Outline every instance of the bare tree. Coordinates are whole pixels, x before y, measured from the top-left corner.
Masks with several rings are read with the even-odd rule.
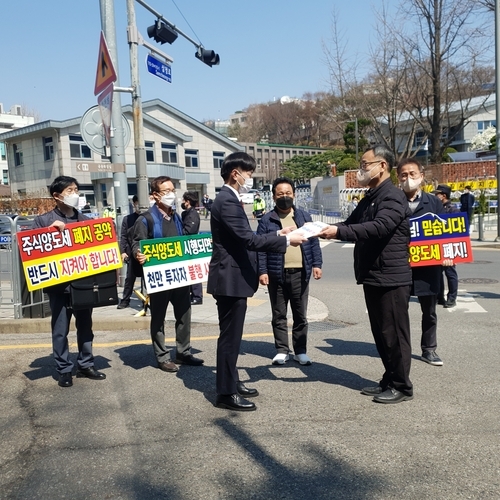
[[[479,65],[484,48],[481,44],[484,39],[484,31],[472,22],[479,13],[477,0],[407,0],[401,3],[400,13],[406,16],[407,26],[414,26],[413,30],[398,32],[396,34],[401,52],[409,64],[409,77],[414,85],[414,90],[409,96],[408,111],[419,124],[430,139],[429,149],[431,162],[439,164],[444,150],[465,125],[468,119],[472,100],[470,85],[462,86],[462,81],[456,76],[466,67],[472,74]],[[456,97],[462,98],[457,106]],[[486,82],[477,82],[479,87]],[[475,94],[480,93],[477,87]]]

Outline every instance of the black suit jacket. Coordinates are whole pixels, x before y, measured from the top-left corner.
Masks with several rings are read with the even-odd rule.
[[[415,296],[439,295],[440,288],[442,268],[441,264],[436,266],[432,266],[412,267],[413,286],[411,294]],[[440,199],[433,195],[422,192],[420,201],[412,216],[415,217],[429,213],[440,214],[444,212],[443,205]]]
[[[128,237],[128,230],[133,227],[139,215],[136,211],[123,218],[122,223],[120,237],[120,248],[122,253],[126,253],[129,257],[132,255],[132,251]]]
[[[236,194],[228,186],[223,186],[213,203],[211,211],[211,227],[213,243],[213,252],[209,272],[207,287],[207,292],[214,295],[237,297],[252,297],[258,287],[257,251],[286,253],[286,237],[274,234],[256,235],[251,229],[247,216]]]

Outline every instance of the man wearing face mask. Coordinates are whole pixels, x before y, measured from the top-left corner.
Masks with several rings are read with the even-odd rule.
[[[363,388],[361,393],[372,397],[374,402],[391,404],[413,399],[413,387],[409,377],[411,361],[411,345],[408,306],[412,281],[408,249],[410,234],[408,218],[411,214],[405,194],[392,183],[390,173],[395,163],[394,155],[386,146],[380,145],[370,149],[363,154],[357,177],[359,183],[370,188],[349,217],[342,223],[331,226],[322,231],[318,236],[323,237],[355,242],[354,255],[354,269],[357,283],[362,285],[373,337],[385,369],[382,379],[377,386]]]
[[[200,218],[197,208],[198,204],[198,194],[193,191],[186,191],[183,195],[183,201],[181,204],[182,212],[181,216],[183,224],[183,231],[185,235],[199,234]],[[203,302],[203,290],[201,282],[190,286],[190,295],[191,305],[201,305]]]
[[[420,304],[422,315],[421,325],[422,331],[421,340],[422,360],[431,365],[442,366],[443,362],[437,354],[437,316],[436,309],[437,299],[440,289],[441,265],[430,266],[412,267],[412,286],[411,295],[417,297]],[[439,214],[443,212],[443,206],[436,197],[421,190],[421,185],[424,179],[424,168],[416,158],[408,158],[401,161],[397,167],[398,179],[407,199],[413,218],[429,213]]]
[[[120,236],[120,247],[122,254],[122,259],[127,265],[126,277],[121,300],[117,307],[119,309],[123,309],[129,307],[130,303],[130,299],[136,278],[142,276],[140,269],[136,269],[134,262],[137,262],[132,259],[132,253],[131,242],[129,236],[129,229],[133,227],[140,213],[138,199],[137,195],[134,195],[132,200],[133,212],[123,218]]]
[[[285,253],[288,245],[297,246],[307,240],[302,234],[290,234],[292,227],[282,229],[278,232],[262,235],[255,234],[251,228],[240,198],[240,194],[246,193],[253,187],[252,174],[257,166],[254,158],[243,152],[235,152],[226,157],[221,167],[221,175],[225,183],[213,203],[211,213],[211,226],[213,242],[213,252],[210,264],[207,292],[212,294],[216,301],[218,313],[220,334],[217,345],[216,406],[234,411],[252,411],[256,409],[255,404],[245,398],[255,397],[259,394],[256,389],[246,387],[239,379],[236,366],[242,337],[248,298],[253,296],[259,285],[256,251]]]
[[[58,375],[58,386],[63,387],[69,387],[73,386],[72,373],[74,365],[70,358],[68,340],[71,315],[75,316],[78,351],[76,376],[97,380],[104,380],[107,376],[94,368],[94,359],[92,351],[92,342],[94,337],[92,329],[92,309],[73,311],[70,305],[69,283],[64,283],[46,288],[44,292],[48,294],[51,313],[52,343],[54,358]],[[50,212],[37,216],[34,220],[34,228],[54,227],[62,232],[67,224],[88,220],[89,218],[76,210],[79,202],[79,184],[75,178],[67,176],[59,176],[50,184],[49,191],[56,204],[56,208]]]
[[[308,330],[307,313],[309,282],[311,275],[317,280],[321,278],[322,255],[318,238],[310,238],[299,247],[288,246],[286,254],[270,252],[259,252],[258,256],[259,270],[259,281],[261,285],[267,285],[272,309],[272,324],[277,354],[271,362],[276,365],[283,365],[289,358],[290,351],[289,346],[287,316],[288,302],[290,304],[293,317],[292,340],[295,361],[302,365],[312,365],[311,360],[307,354],[307,336]],[[285,227],[292,226],[301,227],[307,222],[312,222],[311,216],[306,212],[294,206],[295,187],[292,181],[285,177],[280,177],[273,182],[272,190],[275,208],[262,217],[257,228],[257,234],[275,233]]]
[[[197,366],[202,365],[204,361],[192,355],[190,341],[191,317],[190,286],[177,288],[149,294],[149,303],[151,311],[150,331],[154,352],[159,369],[166,372],[178,372],[177,364],[181,364]],[[143,264],[147,258],[140,251],[140,240],[180,236],[184,234],[182,221],[179,215],[174,212],[172,207],[175,205],[176,195],[174,184],[168,176],[161,176],[154,179],[151,183],[151,191],[155,204],[146,212],[140,215],[133,227],[133,238],[132,253],[139,263]],[[174,360],[171,360],[170,354],[165,345],[164,324],[168,303],[172,303],[175,318],[176,346],[176,354]]]

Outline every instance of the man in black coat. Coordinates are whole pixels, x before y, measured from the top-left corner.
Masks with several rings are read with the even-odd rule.
[[[220,334],[217,345],[216,406],[237,411],[251,411],[256,409],[255,404],[245,399],[258,395],[257,390],[246,387],[239,379],[236,366],[242,337],[248,298],[253,296],[259,285],[256,252],[265,251],[284,253],[288,245],[297,246],[307,239],[300,234],[289,234],[292,228],[285,228],[278,233],[262,235],[256,235],[251,228],[240,198],[240,193],[246,193],[254,185],[251,176],[256,167],[255,159],[243,152],[235,152],[226,157],[221,168],[221,175],[225,183],[212,205],[211,214],[211,227],[213,242],[213,252],[210,264],[207,291],[214,296],[217,305]]]
[[[370,188],[346,221],[323,230],[319,236],[355,242],[354,255],[354,267],[357,283],[362,284],[372,332],[377,348],[385,369],[382,379],[377,386],[363,388],[361,392],[372,397],[375,402],[391,404],[413,399],[413,386],[409,377],[411,361],[411,342],[408,309],[412,277],[409,261],[408,247],[410,238],[409,221],[410,211],[404,193],[391,182],[390,173],[395,163],[394,155],[386,146],[374,146],[363,155],[357,177],[358,182],[361,186]]]
[[[461,206],[460,211],[467,213],[468,217],[468,222],[469,228],[472,221],[473,215],[474,206],[475,198],[471,191],[471,186],[467,185],[464,189],[464,193],[461,195],[460,200]]]
[[[181,215],[183,226],[183,231],[185,235],[199,234],[200,222],[200,217],[197,209],[198,203],[198,194],[193,191],[186,191],[183,195],[183,200],[181,207],[183,211]],[[201,305],[203,302],[203,291],[201,282],[190,286],[190,297],[191,305]]]
[[[122,223],[120,237],[120,247],[122,259],[127,265],[126,277],[122,295],[122,299],[116,308],[121,309],[129,307],[131,297],[136,277],[142,275],[139,267],[134,265],[134,260],[132,256],[132,250],[129,235],[129,229],[133,227],[140,214],[139,209],[138,199],[137,195],[133,195],[132,204],[134,212],[124,217]],[[136,272],[140,273],[137,275]]]
[[[421,347],[422,351],[421,360],[435,366],[442,366],[443,362],[436,353],[437,343],[437,315],[436,311],[437,297],[439,293],[442,270],[441,264],[432,266],[412,267],[412,274],[413,282],[411,296],[417,296],[421,308],[422,314],[421,328],[422,326]],[[424,179],[424,169],[420,162],[414,158],[409,158],[401,161],[397,168],[398,179],[401,187],[406,195],[413,218],[428,213],[439,214],[443,212],[443,207],[439,199],[421,190],[421,185]]]

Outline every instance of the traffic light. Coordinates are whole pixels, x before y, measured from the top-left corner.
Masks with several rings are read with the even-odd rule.
[[[147,28],[147,32],[149,37],[154,39],[157,42],[162,44],[167,43],[171,44],[175,41],[178,36],[177,32],[164,23],[159,20],[157,20],[154,25]]]
[[[196,53],[195,52],[195,57],[199,59],[204,63],[210,66],[211,67],[214,65],[219,65],[220,61],[220,58],[218,54],[217,54],[212,50],[208,50],[200,47]]]

